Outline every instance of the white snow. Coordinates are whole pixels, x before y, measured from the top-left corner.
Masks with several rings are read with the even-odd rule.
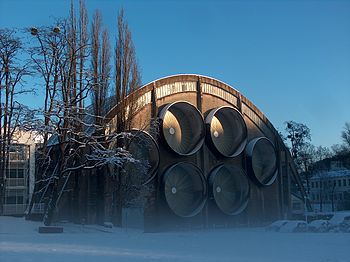
[[[350,217],[350,212],[348,211],[340,211],[336,213],[335,213],[331,219],[329,221],[330,225],[334,226],[339,224],[343,222],[345,218],[346,219],[349,219]]]
[[[97,226],[66,224],[61,224],[64,228],[64,234],[38,234],[37,229],[42,223],[26,221],[22,218],[0,217],[0,262],[17,261],[15,262],[28,261],[56,261],[65,262],[74,261],[93,262],[112,261],[116,262],[125,261],[216,261],[249,262],[255,261],[270,262],[350,262],[350,234],[342,233],[289,233],[267,232],[262,228],[199,230],[183,232],[145,233],[137,230],[109,228]]]

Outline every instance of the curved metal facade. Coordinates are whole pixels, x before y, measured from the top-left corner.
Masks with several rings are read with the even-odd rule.
[[[266,223],[279,218],[288,216],[290,209],[290,184],[298,184],[303,194],[301,182],[289,154],[276,130],[261,111],[239,92],[230,86],[213,78],[197,75],[177,75],[159,79],[144,86],[131,96],[136,98],[137,112],[132,121],[132,127],[147,131],[152,135],[158,145],[160,158],[155,178],[152,182],[152,191],[148,197],[145,209],[145,228],[168,226],[206,226]],[[116,122],[117,105],[106,116],[112,133]],[[154,128],[156,122],[158,128]]]

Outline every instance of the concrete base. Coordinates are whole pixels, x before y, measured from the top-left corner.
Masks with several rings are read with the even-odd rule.
[[[38,232],[41,233],[63,233],[63,227],[53,226],[41,226],[38,228]]]

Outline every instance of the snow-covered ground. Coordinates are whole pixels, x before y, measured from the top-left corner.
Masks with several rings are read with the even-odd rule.
[[[350,233],[286,233],[266,232],[262,229],[221,229],[183,232],[145,233],[136,230],[114,229],[108,229],[98,226],[82,226],[70,224],[64,224],[64,234],[38,234],[37,229],[41,223],[26,221],[22,218],[0,217],[0,262],[12,261],[16,262],[27,261],[53,261],[65,262],[72,261],[95,262],[112,261],[116,262],[125,261],[210,261],[255,262],[259,261],[274,262],[350,262]]]

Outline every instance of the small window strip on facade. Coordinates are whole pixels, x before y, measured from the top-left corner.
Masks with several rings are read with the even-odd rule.
[[[142,95],[138,98],[137,97],[136,104],[136,108],[137,110],[140,109],[146,105],[150,103],[151,103],[151,91],[148,92]]]
[[[213,95],[222,99],[226,101],[235,106],[237,106],[237,97],[236,97],[230,93],[218,87],[206,83],[202,83],[204,84],[201,84],[202,92],[208,94]]]
[[[187,92],[196,92],[196,82],[187,82],[182,81],[178,82],[175,82],[170,84],[166,84],[161,86],[156,89],[156,93],[157,99],[159,99],[176,93]]]

